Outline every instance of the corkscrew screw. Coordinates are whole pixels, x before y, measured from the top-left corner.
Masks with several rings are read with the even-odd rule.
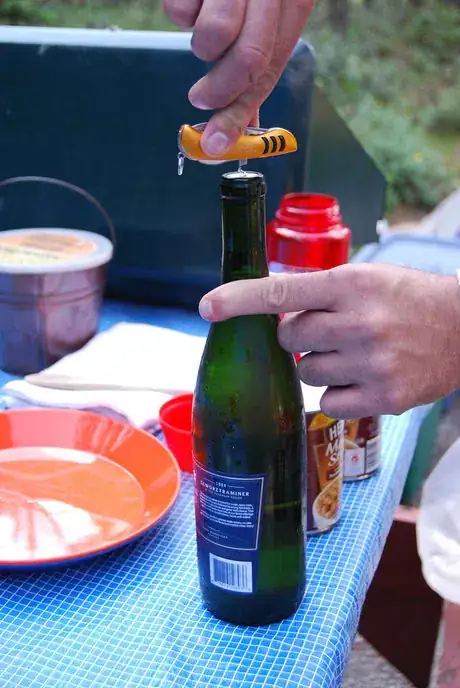
[[[297,151],[297,141],[294,135],[286,129],[277,127],[268,129],[251,127],[245,129],[235,144],[222,156],[218,159],[205,153],[201,146],[201,138],[207,123],[192,125],[185,124],[180,128],[178,136],[178,174],[181,175],[183,171],[185,158],[207,164],[220,164],[230,161],[238,162],[240,168],[247,163],[247,159],[267,158],[291,153]]]

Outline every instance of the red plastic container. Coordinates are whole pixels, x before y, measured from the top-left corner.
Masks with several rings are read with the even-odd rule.
[[[350,249],[350,230],[346,227],[337,227],[330,231],[318,233],[304,233],[285,228],[278,228],[274,229],[275,245],[275,259],[270,269],[277,272],[276,266],[282,266],[284,271],[299,271],[326,270],[348,262]]]
[[[160,424],[168,447],[176,459],[182,471],[189,472],[193,472],[192,436],[191,431],[192,417],[193,395],[192,393],[175,396],[160,407],[159,418]]]
[[[270,268],[270,272],[305,272],[329,269],[348,262],[351,243],[351,231],[347,226],[343,225],[339,202],[335,197],[329,195],[299,192],[284,195],[273,220],[267,227],[267,245]],[[297,363],[301,359],[301,353],[293,354]]]
[[[348,262],[351,243],[351,230],[343,224],[338,200],[332,196],[299,192],[285,195],[275,215],[275,219],[269,224],[267,234],[267,245],[271,272],[298,272],[328,269]]]

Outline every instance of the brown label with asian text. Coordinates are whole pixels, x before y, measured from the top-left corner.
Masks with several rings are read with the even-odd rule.
[[[342,499],[344,437],[344,422],[332,419],[319,412],[306,414],[307,424],[307,533],[314,534],[329,530],[339,519],[341,515]]]

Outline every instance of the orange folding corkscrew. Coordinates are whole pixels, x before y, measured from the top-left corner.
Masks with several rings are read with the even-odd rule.
[[[219,158],[207,155],[201,147],[201,137],[207,123],[202,123],[195,125],[184,125],[180,128],[178,136],[179,158],[179,175],[183,169],[184,158],[209,164],[219,164],[230,161],[236,161],[244,165],[248,159],[271,157],[291,153],[297,151],[297,142],[295,136],[290,132],[282,128],[274,128],[266,129],[252,127],[245,129],[237,141],[224,155]]]

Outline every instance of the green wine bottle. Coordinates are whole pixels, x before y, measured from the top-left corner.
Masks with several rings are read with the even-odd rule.
[[[201,588],[205,607],[217,617],[236,624],[259,625],[275,622],[293,614],[301,603],[305,590],[305,560],[304,519],[306,494],[305,485],[305,422],[302,395],[293,357],[279,346],[277,338],[278,315],[252,315],[239,317],[211,325],[199,371],[193,409],[193,436],[198,563]],[[265,242],[265,181],[262,174],[250,172],[225,173],[221,180],[223,245],[222,282],[268,276]]]

